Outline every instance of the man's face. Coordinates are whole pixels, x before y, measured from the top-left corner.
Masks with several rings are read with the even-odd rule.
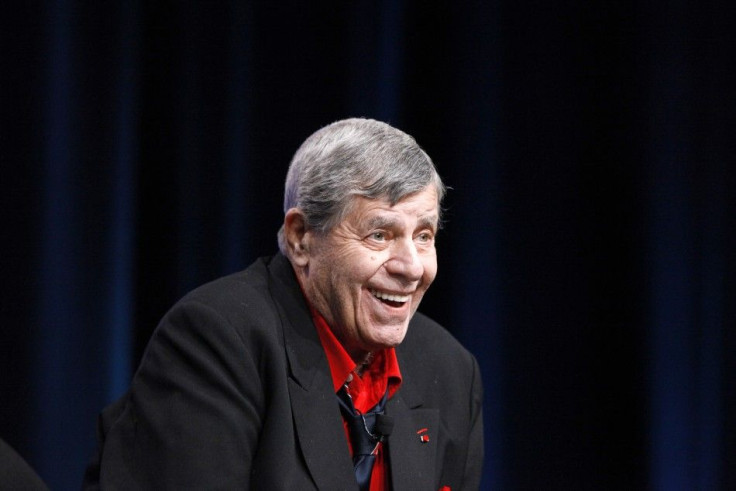
[[[409,321],[416,310],[425,292],[435,278],[437,267],[436,261],[435,240],[438,224],[438,204],[436,190],[430,185],[424,190],[406,197],[393,206],[386,201],[356,197],[350,214],[326,235],[309,233],[309,259],[303,280],[303,287],[311,303],[325,318],[337,337],[357,363],[368,353],[377,349],[395,346],[402,342],[407,331]]]

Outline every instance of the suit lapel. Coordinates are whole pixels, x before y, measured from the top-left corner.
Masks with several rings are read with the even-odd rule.
[[[421,399],[414,396],[409,387],[402,387],[387,405],[387,414],[394,418],[394,428],[388,439],[388,448],[392,486],[392,489],[408,489],[417,490],[432,489],[435,478],[439,415],[438,410],[418,407],[421,403]]]
[[[334,392],[328,363],[304,299],[289,263],[283,256],[277,254],[269,267],[271,271],[270,290],[277,302],[282,320],[286,352],[290,368],[288,387],[298,441],[311,476],[319,489],[332,490],[357,489],[353,468],[338,406]]]

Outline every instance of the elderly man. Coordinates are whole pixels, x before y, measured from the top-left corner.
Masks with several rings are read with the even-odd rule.
[[[480,373],[475,359],[439,325],[415,311],[437,272],[435,245],[444,186],[429,157],[410,136],[386,124],[371,120],[349,119],[329,125],[309,137],[294,155],[286,180],[283,226],[278,234],[280,253],[257,261],[246,270],[202,286],[178,301],[156,329],[127,395],[101,413],[99,428],[101,443],[98,459],[89,468],[84,482],[88,488],[119,489],[418,490],[478,489],[483,456]]]

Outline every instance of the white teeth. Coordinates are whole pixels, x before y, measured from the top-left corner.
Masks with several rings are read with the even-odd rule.
[[[410,297],[409,295],[394,295],[381,292],[371,289],[370,292],[376,297],[380,299],[399,303],[403,303],[409,301]]]

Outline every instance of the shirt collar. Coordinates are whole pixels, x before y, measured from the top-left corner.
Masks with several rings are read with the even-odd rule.
[[[349,375],[356,369],[357,365],[352,359],[338,340],[320,313],[310,305],[310,309],[321,343],[326,354],[332,377],[335,392],[337,392],[347,380]]]

